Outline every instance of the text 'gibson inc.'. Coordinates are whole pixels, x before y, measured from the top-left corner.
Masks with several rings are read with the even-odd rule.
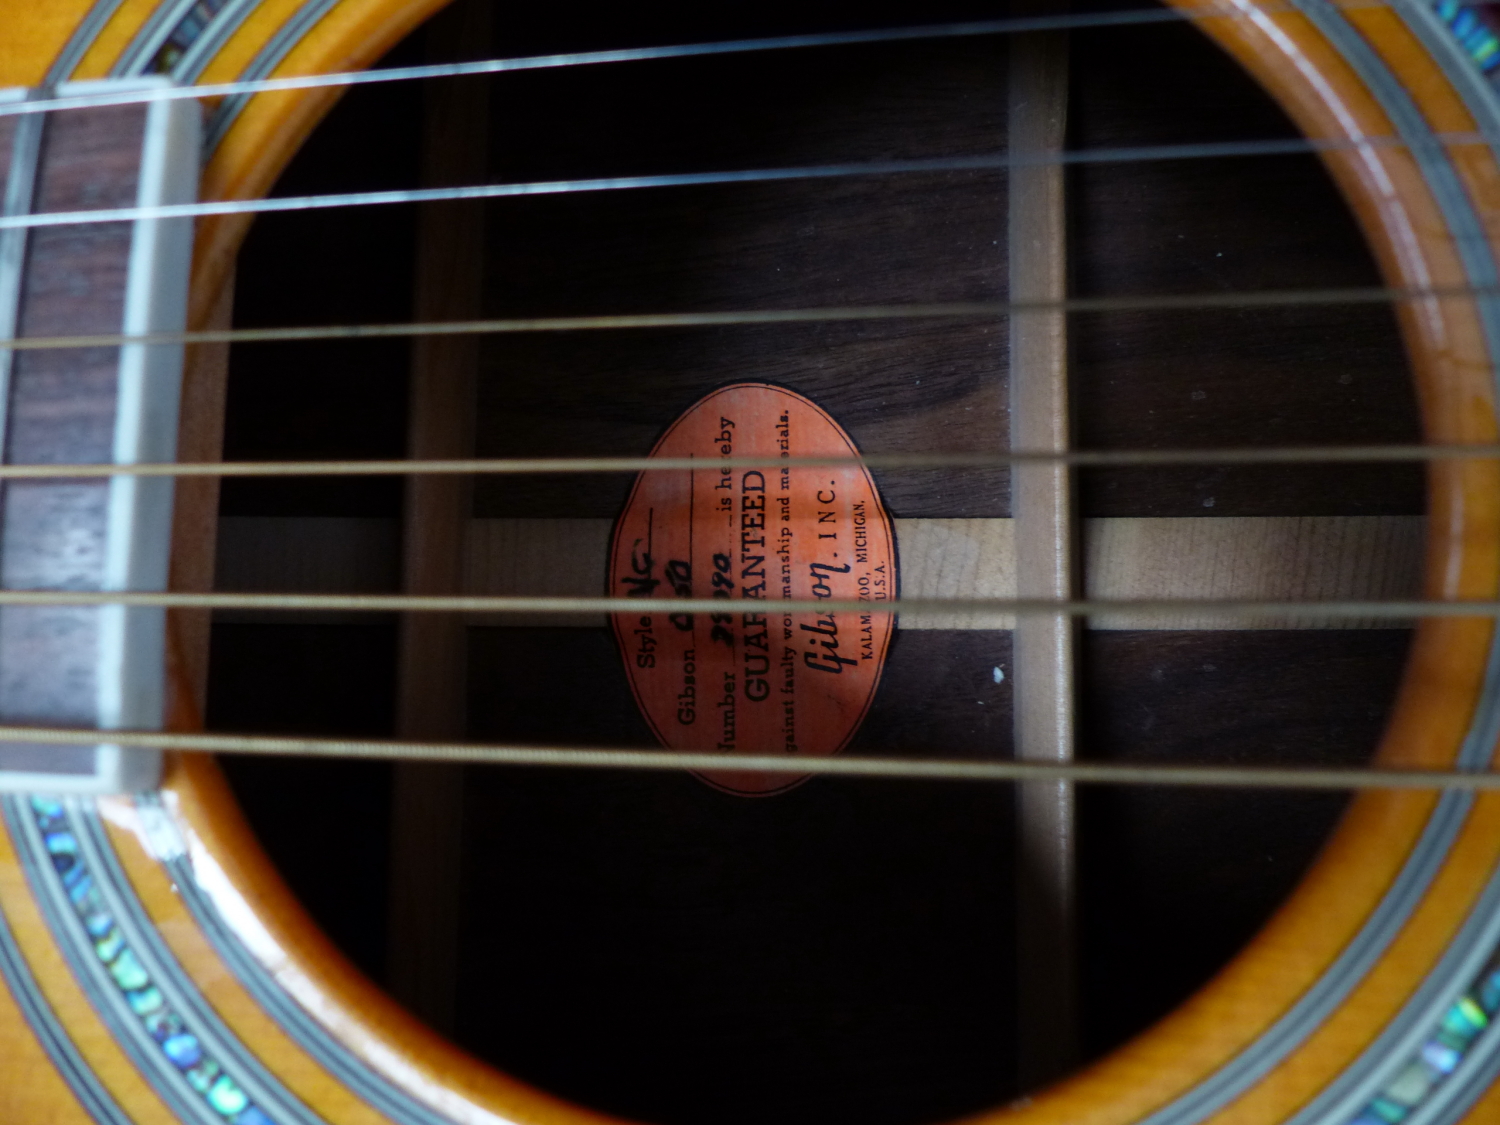
[[[874,608],[896,596],[895,551],[889,520],[870,475],[859,466],[746,468],[722,464],[727,458],[853,457],[855,446],[834,420],[804,396],[763,384],[741,384],[721,389],[690,408],[659,441],[651,456],[701,460],[702,469],[642,472],[615,527],[608,579],[610,594],[641,598],[640,612],[613,616],[614,628],[637,702],[657,737],[668,749],[813,756],[838,753],[852,738],[875,696],[893,626],[892,616]],[[703,778],[732,793],[767,794],[795,786],[802,777],[717,770]],[[774,603],[792,600],[871,602],[871,612],[782,612]],[[722,610],[707,615],[671,611],[675,598],[710,598],[724,603]]]

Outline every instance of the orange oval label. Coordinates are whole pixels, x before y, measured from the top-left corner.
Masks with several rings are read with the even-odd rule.
[[[804,396],[772,385],[745,383],[719,389],[689,408],[658,441],[650,456],[702,459],[703,469],[642,472],[615,527],[608,576],[610,594],[642,598],[640,612],[613,615],[613,626],[636,700],[658,740],[669,749],[750,754],[829,756],[846,747],[866,714],[878,685],[894,623],[891,613],[780,612],[774,603],[792,599],[889,601],[897,592],[892,526],[870,475],[861,466],[736,468],[716,466],[723,458],[857,456],[853,441],[829,415]],[[765,795],[788,790],[808,776],[719,771],[698,775],[713,786],[736,794]],[[722,614],[672,613],[671,598],[722,598]]]

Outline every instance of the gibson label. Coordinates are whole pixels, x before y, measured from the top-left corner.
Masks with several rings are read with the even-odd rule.
[[[719,389],[688,409],[657,443],[650,456],[699,460],[703,468],[642,472],[613,531],[608,579],[609,593],[641,599],[640,611],[613,615],[613,625],[634,695],[647,722],[663,745],[676,750],[809,757],[835,754],[847,745],[867,713],[879,682],[894,624],[892,615],[873,608],[897,595],[892,526],[870,475],[861,467],[732,467],[717,463],[732,458],[853,457],[858,451],[839,425],[809,399],[780,387],[749,383]],[[792,788],[808,776],[715,770],[698,776],[725,792],[765,796]],[[781,610],[775,603],[791,600],[870,602],[871,612]],[[671,600],[706,597],[724,602],[721,613],[673,612]]]

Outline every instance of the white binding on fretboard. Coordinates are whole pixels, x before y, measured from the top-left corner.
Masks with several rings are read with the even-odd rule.
[[[101,729],[156,729],[162,725],[164,698],[165,613],[162,609],[113,607],[97,609],[96,724]],[[182,344],[130,345],[119,348],[112,460],[118,464],[174,460],[183,355]],[[167,583],[173,488],[172,479],[117,476],[109,480],[100,586],[104,590],[164,590]],[[142,218],[133,222],[119,331],[128,335],[182,331],[185,323],[192,236],[191,219]],[[141,208],[196,200],[200,161],[200,112],[196,101],[160,101],[147,103],[135,201]],[[160,773],[160,752],[102,743],[93,750],[93,772],[51,772],[43,768],[0,768],[0,789],[80,793],[132,791],[155,786]],[[13,249],[24,240],[12,237],[0,250],[0,282],[0,338],[11,338],[18,329],[17,312],[23,295],[25,254]],[[165,77],[63,84],[60,94],[82,94],[171,84]],[[10,403],[10,362],[0,370],[0,409]],[[24,90],[0,92],[0,100],[13,101],[28,96]],[[11,180],[13,186],[38,170],[22,168]],[[30,207],[29,190],[6,193]]]

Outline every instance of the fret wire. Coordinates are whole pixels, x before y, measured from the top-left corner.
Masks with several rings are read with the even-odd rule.
[[[776,599],[729,601],[704,598],[650,598],[594,596],[534,596],[103,591],[54,589],[0,589],[0,606],[100,606],[334,612],[400,612],[486,614],[538,613],[546,614],[671,612],[675,613],[718,613],[734,607],[754,612],[893,614],[917,616],[954,614],[1106,616],[1125,615],[1141,618],[1175,618],[1204,615],[1349,619],[1500,618],[1500,599],[1429,600],[1425,599],[1375,600],[1364,599],[1284,600],[1257,598],[1177,599],[1109,599],[921,598],[874,602],[845,599]]]
[[[1035,312],[1059,311],[1072,314],[1268,309],[1419,302],[1500,296],[1500,286],[1432,286],[1428,287],[1341,287],[1068,298],[1059,301],[967,302],[702,312],[624,314],[490,319],[444,322],[403,322],[355,325],[224,329],[133,334],[99,334],[26,337],[0,340],[0,350],[35,351],[139,345],[251,344],[460,335],[491,335],[713,327],[919,319],[994,319]]]
[[[412,760],[555,767],[662,770],[734,770],[750,772],[998,782],[1056,780],[1095,784],[1261,789],[1368,790],[1448,789],[1480,791],[1500,790],[1500,773],[1381,767],[1305,767],[1123,764],[1078,762],[1065,763],[885,757],[810,757],[543,745],[501,745],[143,731],[124,731],[0,725],[0,742],[64,745],[109,744],[155,748],[173,751],[380,760]]]
[[[0,217],[0,230],[159,219],[297,212],[361,206],[383,206],[694,186],[708,186],[963,171],[983,171],[1054,164],[1081,165],[1317,153],[1408,147],[1406,139],[1395,135],[1326,140],[1292,138],[1255,141],[1112,147],[1037,154],[1001,153],[970,156],[851,162],[822,165],[538,181],[231,200],[39,213]],[[1471,132],[1433,134],[1422,143],[1450,147],[1500,144],[1500,137]]]
[[[1243,17],[1233,5],[1208,3],[1193,11],[1155,8],[1071,15],[1040,16],[907,27],[764,37],[715,42],[579,52],[357,71],[280,77],[48,98],[26,103],[0,104],[0,116],[95,108],[158,101],[213,98],[417,80],[488,75],[533,70],[807,48],[1011,34],[1056,30],[1077,30]],[[1391,7],[1385,0],[1335,0],[1334,6],[1344,11]],[[1262,11],[1296,10],[1293,4],[1272,5]]]

